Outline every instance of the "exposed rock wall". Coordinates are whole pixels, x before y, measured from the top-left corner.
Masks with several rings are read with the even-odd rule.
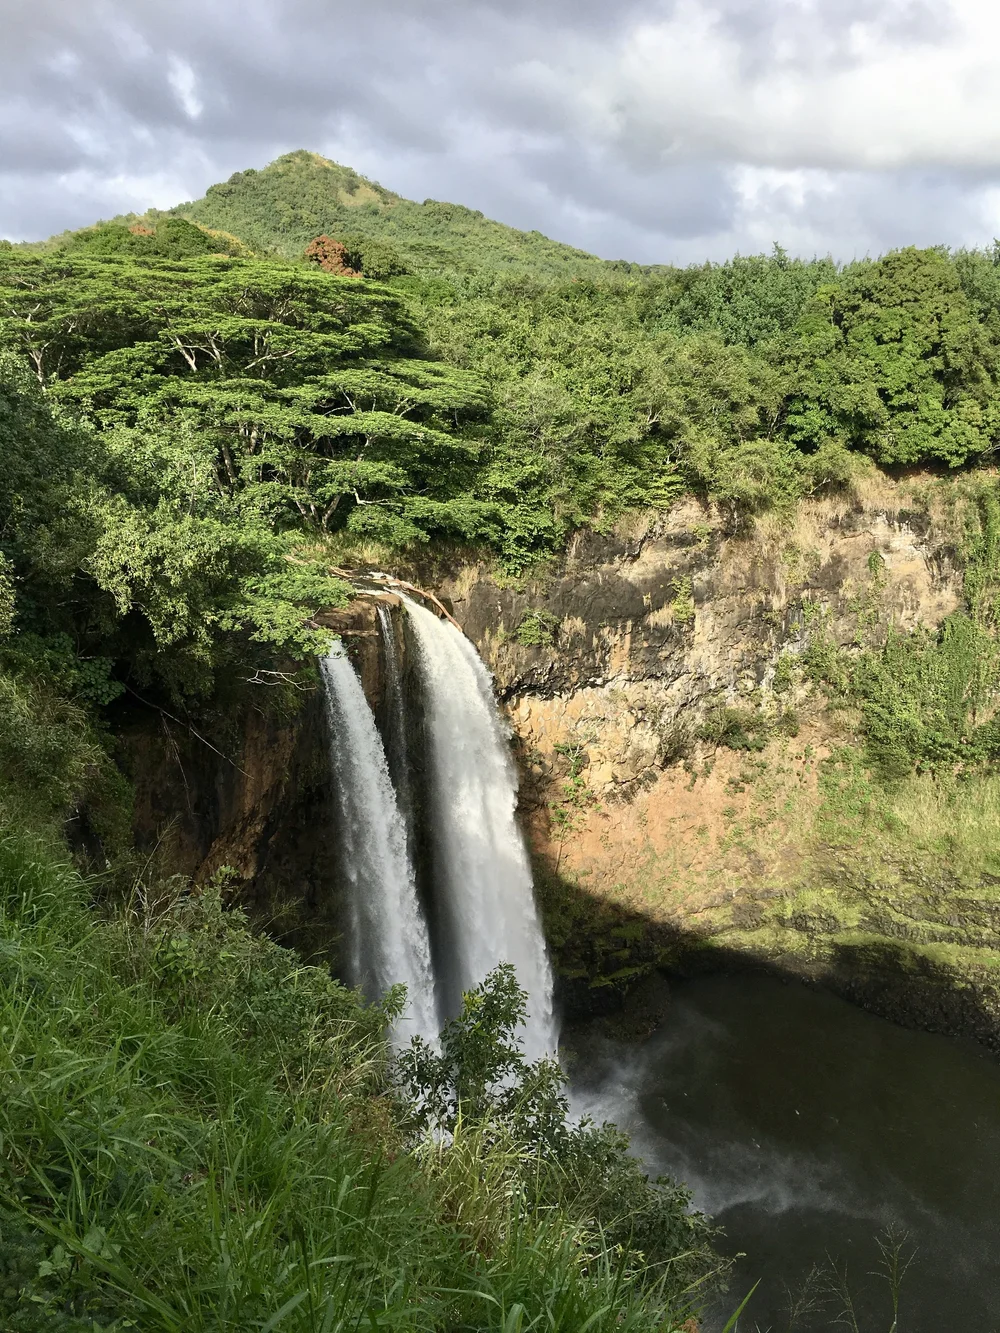
[[[136,791],[136,842],[164,871],[204,881],[227,866],[241,903],[280,938],[296,945],[308,957],[327,957],[337,968],[343,923],[336,819],[330,784],[327,723],[319,684],[298,694],[292,705],[276,703],[275,691],[264,684],[243,689],[224,717],[197,719],[197,729],[149,704],[132,706],[117,724],[121,762]],[[359,598],[346,612],[328,613],[324,622],[341,632],[375,712],[382,711],[384,674],[374,601]]]
[[[544,771],[559,771],[556,746],[584,747],[589,787],[599,799],[627,798],[671,764],[683,740],[692,737],[709,711],[723,702],[737,702],[770,685],[780,656],[802,651],[809,627],[819,616],[838,643],[849,643],[857,632],[859,609],[873,589],[873,557],[879,557],[877,616],[904,629],[937,624],[960,603],[961,585],[950,526],[914,506],[909,494],[885,481],[868,500],[805,502],[791,523],[775,520],[746,536],[728,536],[721,515],[689,501],[658,522],[603,537],[590,532],[577,534],[566,557],[537,578],[503,586],[483,567],[465,567],[442,580],[438,589],[491,668],[529,762]]]
[[[465,566],[439,579],[438,590],[491,667],[513,726],[524,772],[523,803],[564,997],[577,1011],[613,1006],[651,970],[747,965],[777,966],[828,985],[890,1016],[1000,1044],[1000,981],[995,924],[1000,912],[992,890],[977,893],[944,881],[931,884],[905,864],[872,867],[855,849],[815,848],[821,766],[833,747],[853,742],[851,728],[789,667],[818,629],[840,646],[880,637],[890,623],[904,630],[936,626],[961,604],[962,588],[955,521],[939,489],[881,479],[860,497],[804,503],[791,521],[770,520],[746,535],[728,532],[724,517],[691,502],[657,522],[603,536],[582,532],[563,559],[532,579],[506,584],[484,567]],[[704,724],[726,706],[780,720],[763,754],[735,752],[705,738]]]

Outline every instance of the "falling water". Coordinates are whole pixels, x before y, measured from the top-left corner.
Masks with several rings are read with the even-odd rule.
[[[435,881],[448,938],[451,1005],[457,993],[478,984],[501,960],[515,964],[520,985],[529,994],[525,1049],[530,1057],[555,1051],[551,972],[533,896],[531,874],[524,842],[515,818],[517,781],[505,731],[494,700],[490,675],[470,642],[454,627],[407,598],[407,609],[419,648],[428,752]]]
[[[349,915],[352,980],[374,997],[380,997],[392,984],[402,982],[407,986],[407,1008],[393,1035],[397,1045],[418,1034],[432,1040],[437,1032],[433,977],[427,928],[418,904],[413,873],[408,856],[405,827],[392,786],[383,745],[359,679],[341,646],[336,643],[321,665],[331,727],[330,756],[341,817],[342,863],[349,890]]]

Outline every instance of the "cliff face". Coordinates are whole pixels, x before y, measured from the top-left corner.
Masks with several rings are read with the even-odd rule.
[[[327,957],[338,968],[343,919],[337,831],[330,781],[328,728],[320,688],[305,689],[290,702],[275,703],[276,691],[263,684],[243,692],[234,708],[220,718],[198,719],[196,728],[150,705],[133,708],[118,728],[121,763],[136,792],[136,843],[168,873],[186,875],[201,883],[223,869],[241,904],[276,935],[299,948],[306,957]],[[384,708],[384,675],[374,601],[359,598],[344,612],[328,613],[324,621],[340,632],[376,713]]]
[[[883,479],[859,497],[803,504],[792,522],[760,524],[751,535],[728,533],[723,517],[691,502],[660,522],[604,536],[581,533],[564,559],[536,578],[506,585],[481,567],[462,567],[439,581],[438,589],[491,668],[515,732],[524,777],[522,799],[552,945],[567,1002],[583,1012],[613,1006],[660,966],[673,970],[755,964],[815,978],[893,1017],[998,1042],[1000,993],[995,963],[1000,942],[1000,904],[992,885],[957,882],[943,864],[930,871],[898,848],[840,840],[823,825],[826,762],[840,746],[856,744],[849,717],[832,709],[795,664],[816,631],[842,647],[878,638],[890,623],[902,630],[936,626],[962,602],[954,520],[940,500],[921,498],[919,481],[897,486]],[[742,731],[732,748],[719,738],[728,723]]]
[[[605,537],[586,532],[576,537],[565,560],[541,577],[503,588],[482,568],[466,568],[441,582],[440,591],[490,667],[530,762],[544,774],[559,769],[556,746],[581,746],[591,790],[599,799],[622,800],[659,778],[716,707],[771,693],[780,657],[801,652],[818,618],[836,643],[851,644],[872,585],[876,557],[879,588],[874,615],[907,631],[921,624],[935,627],[960,603],[961,585],[951,536],[885,481],[869,501],[805,503],[790,526],[777,521],[748,537],[728,536],[721,518],[693,503],[678,508],[659,524]]]

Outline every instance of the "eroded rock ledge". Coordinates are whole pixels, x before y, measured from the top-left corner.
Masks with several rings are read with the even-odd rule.
[[[537,578],[504,586],[485,567],[465,566],[439,581],[439,591],[490,666],[525,750],[550,759],[555,743],[585,744],[592,790],[602,799],[670,765],[680,736],[693,736],[708,711],[722,702],[736,702],[772,684],[780,656],[801,652],[818,617],[836,643],[849,644],[857,632],[859,610],[871,593],[873,556],[880,557],[877,615],[907,631],[921,624],[936,626],[960,603],[961,585],[952,533],[883,478],[868,500],[804,502],[792,521],[773,519],[749,535],[729,535],[721,515],[691,501],[661,520],[609,535],[578,533],[566,557]]]

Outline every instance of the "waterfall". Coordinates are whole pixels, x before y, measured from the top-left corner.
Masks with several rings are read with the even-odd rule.
[[[445,982],[452,1010],[461,991],[476,985],[502,960],[515,964],[520,985],[528,994],[528,1016],[524,1046],[529,1057],[555,1052],[557,1041],[552,1004],[552,977],[533,895],[532,878],[524,841],[515,818],[517,779],[505,730],[494,700],[491,677],[472,644],[454,627],[415,602],[404,599],[416,641],[423,690],[429,785],[428,802],[437,896],[447,937]]]
[[[320,662],[330,725],[330,760],[341,817],[342,864],[349,891],[349,934],[351,979],[373,997],[380,997],[392,984],[402,982],[407,986],[407,1007],[393,1034],[394,1044],[405,1044],[413,1034],[435,1040],[438,1030],[428,932],[419,906],[412,867],[408,856],[406,830],[390,778],[385,752],[362,686],[340,643]]]

